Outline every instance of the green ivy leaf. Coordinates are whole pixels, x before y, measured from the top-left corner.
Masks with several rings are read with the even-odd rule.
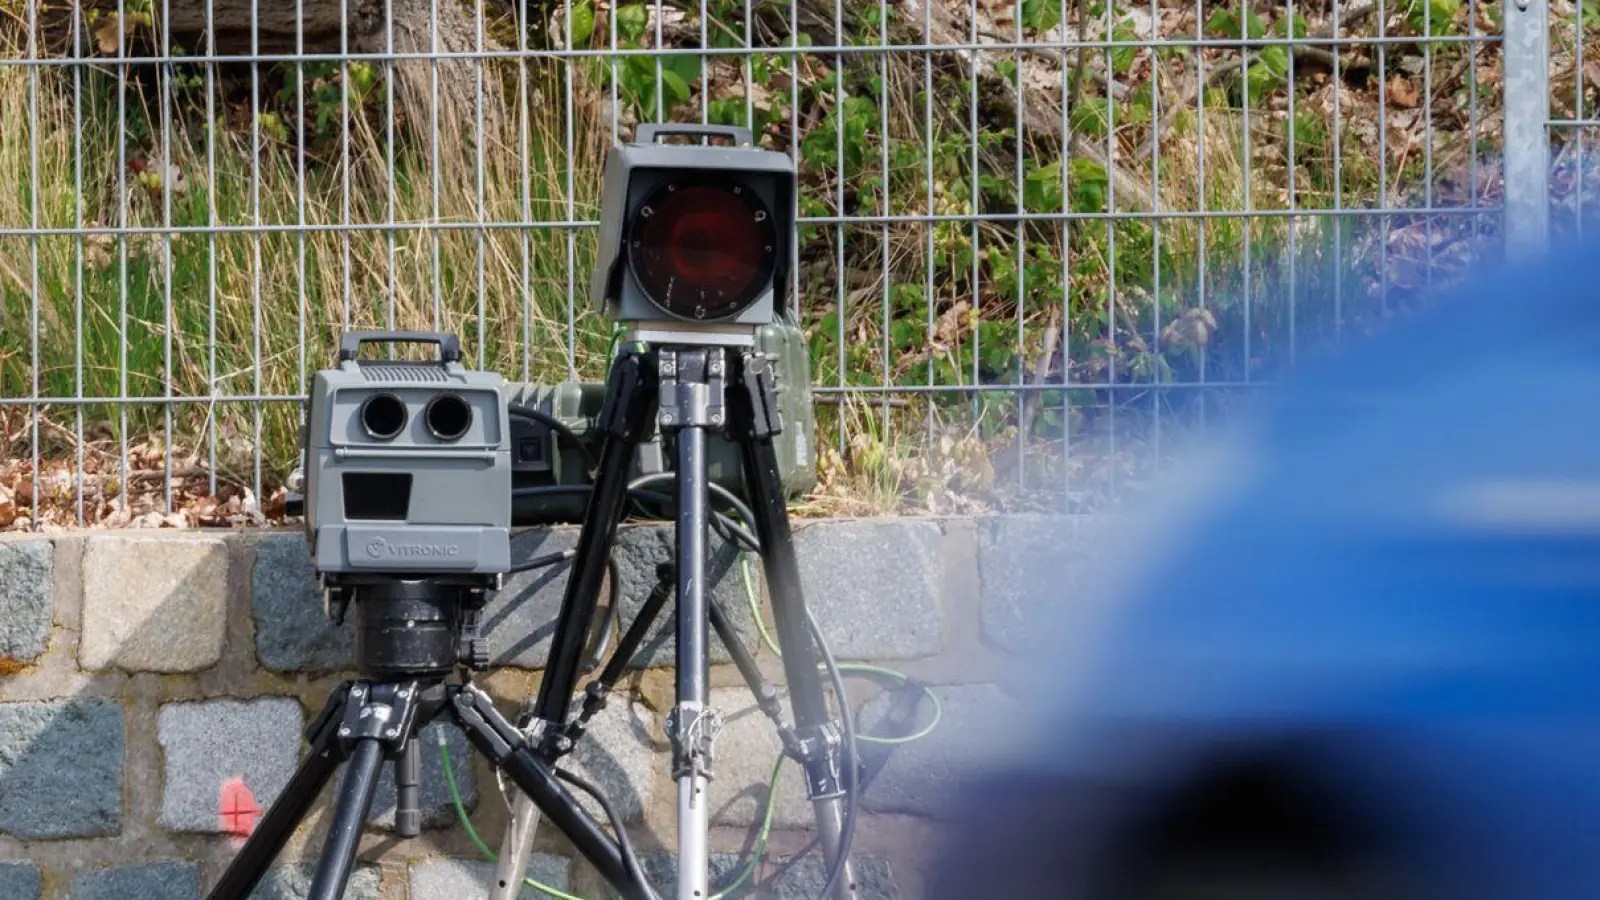
[[[1267,92],[1279,83],[1280,77],[1276,74],[1264,63],[1257,63],[1248,69],[1246,79],[1246,85],[1249,100],[1252,104],[1259,103]]]
[[[1306,20],[1303,16],[1296,14],[1291,16],[1280,18],[1275,24],[1275,30],[1280,36],[1294,38],[1305,38],[1309,33]]]
[[[592,3],[588,0],[580,0],[572,5],[571,18],[571,46],[575,48],[586,46],[594,31],[595,24]]]
[[[1025,27],[1039,33],[1047,32],[1061,22],[1061,4],[1056,0],[1022,0],[1022,22]]]
[[[1079,212],[1105,212],[1109,183],[1109,178],[1104,168],[1089,159],[1078,158],[1072,160],[1068,169],[1070,177],[1069,183],[1074,211]]]
[[[1061,161],[1057,160],[1049,165],[1034,169],[1027,174],[1024,186],[1024,202],[1029,210],[1048,212],[1054,212],[1060,208],[1062,193]]]
[[[1280,78],[1286,77],[1288,73],[1290,57],[1287,48],[1280,46],[1270,46],[1263,49],[1261,53],[1261,64],[1273,75]]]
[[[1114,71],[1120,75],[1128,74],[1136,57],[1138,48],[1131,46],[1119,46],[1111,50],[1111,58]],[[1138,39],[1137,32],[1125,23],[1119,22],[1112,30],[1112,39],[1116,41],[1134,41]]]
[[[701,58],[693,55],[674,55],[666,57],[663,63],[663,70],[673,72],[684,85],[685,94],[679,99],[687,99],[688,84],[692,83],[700,77],[701,71]]]
[[[1101,137],[1106,134],[1110,123],[1110,112],[1106,99],[1099,97],[1085,97],[1073,108],[1069,116],[1069,124],[1073,130],[1092,137]]]
[[[631,44],[637,43],[643,36],[648,25],[649,15],[647,7],[642,3],[636,3],[617,7],[616,14],[619,40]]]
[[[734,97],[716,100],[709,103],[707,109],[708,120],[713,124],[746,127],[750,127],[745,118],[745,103],[743,97]]]
[[[1223,38],[1239,38],[1258,39],[1264,36],[1265,28],[1262,19],[1253,12],[1248,13],[1248,18],[1242,23],[1236,13],[1228,9],[1219,9],[1208,18],[1205,24],[1205,30],[1213,36]]]

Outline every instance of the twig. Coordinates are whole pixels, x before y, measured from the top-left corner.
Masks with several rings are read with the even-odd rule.
[[[813,401],[816,405],[831,406],[845,406],[850,400],[837,394],[823,394],[813,396]],[[904,397],[889,396],[887,399],[881,398],[872,402],[881,405],[885,404],[893,408],[904,409],[911,408],[911,403]]]
[[[1091,69],[1088,74],[1113,98],[1120,101],[1128,98],[1130,92],[1126,85],[1112,79],[1099,69]],[[1018,52],[1033,56],[1053,58],[1058,54],[1057,48],[1026,48],[1015,48],[1012,52]],[[1074,70],[1081,76],[1083,67],[1083,62],[1088,56],[1083,47],[1072,50]],[[1000,43],[1011,43],[1014,39],[983,30],[978,33],[984,37]],[[1086,42],[1080,31],[1080,42]],[[1083,19],[1080,9],[1080,21]]]
[[[1050,362],[1053,358],[1056,350],[1061,320],[1061,307],[1052,307],[1050,314],[1049,325],[1045,332],[1043,349],[1033,371],[1034,383],[1043,383],[1048,376]],[[1022,395],[1023,419],[1021,434],[1025,437],[1032,434],[1032,429],[1043,404],[1040,399],[1025,391]]]

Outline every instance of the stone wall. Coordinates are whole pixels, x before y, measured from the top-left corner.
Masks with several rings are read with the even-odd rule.
[[[136,531],[24,537],[0,541],[0,898],[7,900],[192,900],[214,883],[253,818],[281,792],[304,750],[302,731],[350,669],[354,636],[324,619],[300,532],[176,532]],[[928,738],[899,746],[861,745],[870,774],[856,844],[865,898],[916,897],[943,797],[961,763],[982,756],[985,725],[1007,715],[1007,695],[999,683],[1006,655],[1027,647],[1029,610],[1074,567],[1050,558],[1077,544],[1073,519],[846,519],[798,524],[796,538],[809,600],[839,659],[883,664],[927,682],[943,702],[943,721]],[[456,816],[436,742],[442,737],[474,828],[496,851],[508,813],[490,768],[454,728],[439,724],[424,731],[424,835],[405,841],[393,836],[394,788],[387,766],[349,897],[391,900],[460,900],[483,895],[492,870]],[[648,653],[567,763],[610,794],[654,875],[669,878],[676,819],[663,722],[673,698],[670,630],[649,640]],[[779,744],[715,640],[714,699],[726,714],[713,790],[714,874],[731,872],[752,844]],[[568,567],[564,564],[511,579],[486,612],[496,667],[480,681],[511,718],[537,687]],[[806,843],[809,814],[795,766],[787,763],[779,787],[773,835],[752,896],[812,898],[824,875],[817,853],[787,862]],[[619,545],[624,625],[638,608],[672,546],[669,528],[625,526]],[[532,877],[585,898],[607,897],[596,876],[549,825],[541,827]],[[258,897],[302,897],[326,825],[329,791],[316,807]],[[781,664],[761,644],[737,561],[729,554],[714,559],[714,593],[774,681],[781,682]],[[853,678],[848,682],[864,728],[921,728],[931,704],[901,705],[890,681]],[[514,551],[521,558],[573,545],[575,529],[521,533]],[[764,615],[759,563],[748,570]]]

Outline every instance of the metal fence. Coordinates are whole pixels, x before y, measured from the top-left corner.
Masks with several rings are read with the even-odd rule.
[[[611,332],[587,298],[603,151],[643,120],[745,124],[800,167],[800,239],[789,273],[809,335],[823,453],[816,509],[854,513],[913,505],[948,511],[1005,505],[1071,511],[1103,509],[1140,488],[1195,435],[1309,352],[1381,328],[1486,254],[1541,247],[1551,229],[1549,133],[1583,196],[1584,147],[1565,133],[1588,122],[1584,9],[1461,0],[1231,4],[1104,0],[763,0],[502,2],[177,0],[59,4],[5,0],[0,142],[0,429],[0,526],[199,525],[275,520],[309,371],[329,363],[336,334],[348,327],[421,327],[459,332],[472,362],[520,381],[601,380]]]

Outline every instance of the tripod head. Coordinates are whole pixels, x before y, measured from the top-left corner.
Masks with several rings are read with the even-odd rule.
[[[355,668],[366,677],[383,681],[415,679],[444,679],[460,664],[479,671],[489,668],[490,654],[487,641],[480,632],[480,615],[489,595],[485,586],[462,579],[381,576],[342,582],[341,620],[345,609],[353,607],[355,615]]]

